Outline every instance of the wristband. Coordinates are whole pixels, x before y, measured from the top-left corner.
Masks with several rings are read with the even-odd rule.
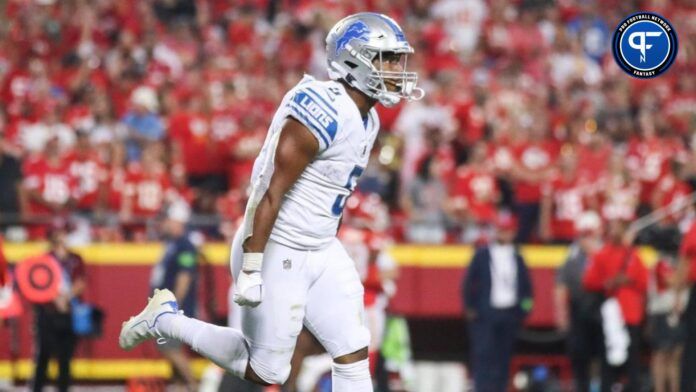
[[[257,272],[261,271],[262,264],[263,260],[263,253],[243,253],[243,257],[242,270],[245,271],[252,271]]]

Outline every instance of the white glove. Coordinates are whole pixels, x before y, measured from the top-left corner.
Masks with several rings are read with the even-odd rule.
[[[263,257],[263,253],[245,253],[243,256],[243,263],[242,270],[235,281],[234,290],[233,301],[242,306],[256,307],[263,301],[263,282],[260,271]]]

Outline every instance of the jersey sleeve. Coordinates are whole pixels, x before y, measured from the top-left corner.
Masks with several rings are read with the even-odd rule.
[[[338,112],[332,101],[328,94],[322,90],[323,88],[313,83],[307,83],[298,88],[287,102],[287,107],[288,115],[294,118],[305,126],[314,136],[318,141],[320,146],[319,152],[326,150],[333,142],[336,136],[338,128]]]

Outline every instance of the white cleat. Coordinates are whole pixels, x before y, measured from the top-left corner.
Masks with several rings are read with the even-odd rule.
[[[130,350],[144,341],[151,338],[160,337],[159,331],[156,329],[159,317],[165,314],[175,314],[179,313],[178,306],[176,299],[172,292],[166,289],[161,290],[155,289],[152,297],[148,299],[148,303],[142,312],[123,323],[119,338],[119,343],[120,347],[126,350]]]

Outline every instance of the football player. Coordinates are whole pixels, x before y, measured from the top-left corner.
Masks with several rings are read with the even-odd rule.
[[[123,325],[119,340],[120,346],[127,350],[150,338],[175,339],[189,345],[196,351],[237,376],[265,385],[282,384],[290,373],[290,362],[298,335],[304,325],[320,342],[333,358],[332,373],[333,390],[337,392],[372,392],[368,358],[369,333],[364,320],[363,288],[354,263],[335,236],[346,200],[353,190],[366,165],[380,126],[374,104],[392,106],[402,100],[418,100],[425,94],[417,86],[417,73],[406,71],[406,57],[414,51],[397,23],[389,17],[374,13],[358,13],[342,19],[329,32],[326,42],[329,81],[319,81],[307,75],[286,94],[273,119],[261,152],[255,162],[252,175],[252,189],[245,213],[245,218],[232,243],[231,261],[235,284],[234,301],[243,307],[242,330],[215,326],[180,314],[174,297],[168,290],[157,291],[144,310]]]

